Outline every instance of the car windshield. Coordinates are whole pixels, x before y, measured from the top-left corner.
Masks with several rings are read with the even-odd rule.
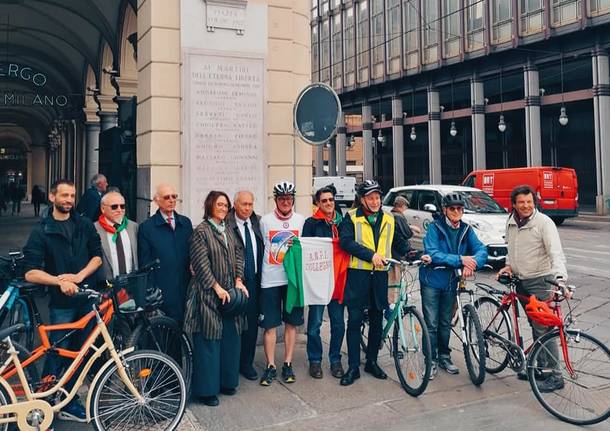
[[[488,195],[481,191],[462,191],[458,193],[463,196],[465,201],[465,211],[475,213],[506,213],[506,211],[495,201]]]

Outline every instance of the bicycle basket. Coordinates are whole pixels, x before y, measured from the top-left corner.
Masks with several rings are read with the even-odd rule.
[[[118,311],[121,313],[131,313],[144,310],[147,304],[146,300],[148,287],[153,285],[153,274],[149,270],[148,272],[140,273],[123,274],[116,277],[113,281],[113,288],[118,304]]]
[[[546,302],[538,300],[534,295],[531,295],[528,303],[525,308],[526,313],[529,319],[535,323],[544,326],[549,327],[562,326],[563,324],[562,320],[557,316]]]

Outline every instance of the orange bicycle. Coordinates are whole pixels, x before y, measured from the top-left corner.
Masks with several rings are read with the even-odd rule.
[[[158,351],[146,350],[134,351],[134,347],[117,352],[107,325],[114,313],[114,304],[108,293],[102,293],[89,289],[84,289],[76,295],[84,295],[93,300],[92,311],[74,323],[51,325],[41,325],[37,328],[42,343],[26,358],[16,349],[11,337],[23,329],[24,324],[17,324],[0,331],[0,431],[6,431],[10,423],[16,423],[20,431],[34,431],[45,430],[51,425],[55,413],[67,405],[75,396],[96,360],[106,353],[111,356],[96,373],[89,388],[85,407],[87,422],[92,423],[97,430],[108,430],[128,428],[151,430],[174,430],[178,425],[185,411],[187,396],[186,384],[180,368],[172,358]],[[34,367],[35,363],[50,353],[72,360],[66,371],[57,380],[41,381],[28,381],[27,370]],[[94,319],[97,324],[79,351],[73,351],[60,348],[50,343],[48,334],[53,331],[69,331],[62,340],[85,328]],[[71,378],[77,379],[69,392],[64,387]],[[101,336],[103,343],[96,345],[95,341]]]

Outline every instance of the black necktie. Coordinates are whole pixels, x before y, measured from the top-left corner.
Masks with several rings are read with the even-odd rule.
[[[117,255],[119,274],[124,274],[127,272],[126,267],[125,255],[122,241],[120,232],[118,232],[119,224],[115,224],[114,226],[117,231],[116,242]]]
[[[246,221],[244,222],[245,236],[245,260],[244,273],[245,279],[251,281],[255,279],[255,261],[252,244],[250,231],[248,227],[248,222]]]

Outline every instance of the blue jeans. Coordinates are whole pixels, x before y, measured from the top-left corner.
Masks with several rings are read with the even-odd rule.
[[[450,353],[449,344],[451,328],[451,321],[454,303],[456,296],[455,289],[437,289],[422,285],[421,291],[423,312],[425,322],[429,332],[432,356],[432,360],[436,361],[438,357],[450,358]]]
[[[331,326],[330,335],[329,359],[331,364],[341,361],[341,348],[345,334],[344,305],[339,303],[337,300],[332,300],[327,306]],[[308,314],[307,335],[307,354],[309,362],[322,362],[322,343],[320,335],[320,330],[322,322],[324,309],[325,305],[310,305]]]

